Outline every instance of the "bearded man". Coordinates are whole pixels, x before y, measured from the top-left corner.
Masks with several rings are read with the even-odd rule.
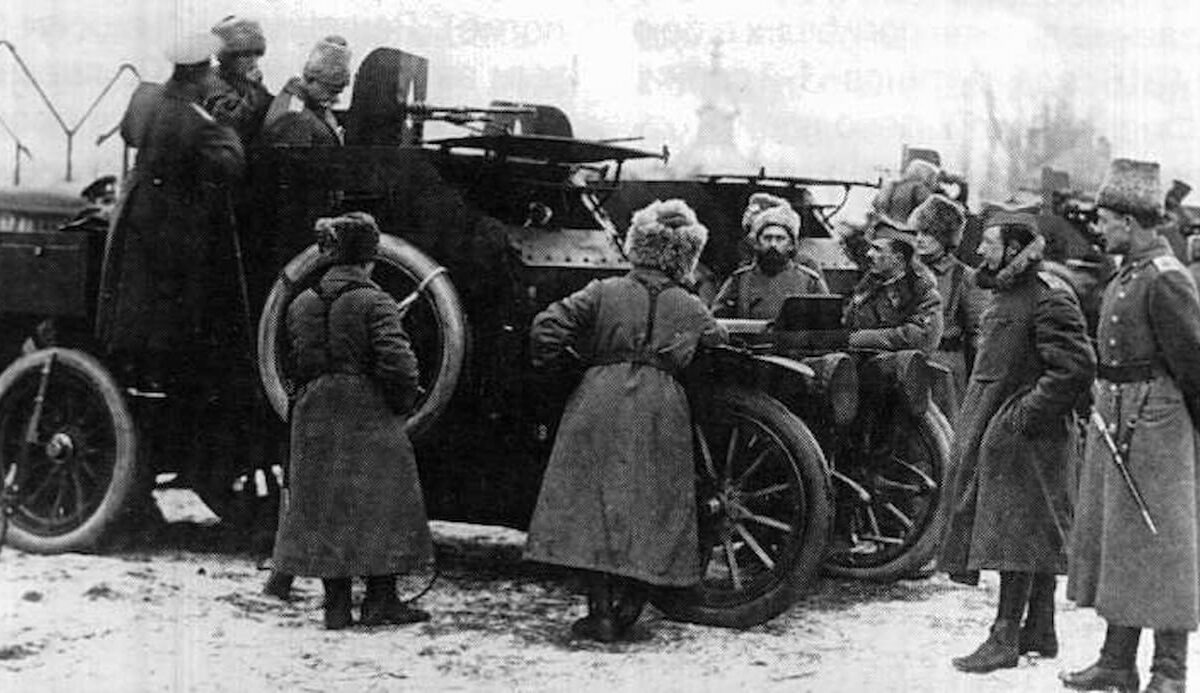
[[[1033,651],[1050,658],[1057,655],[1058,645],[1054,629],[1054,595],[1057,575],[1067,572],[1067,537],[1071,514],[1068,486],[1079,445],[1073,411],[1076,401],[1090,388],[1096,361],[1088,341],[1086,322],[1071,286],[1041,268],[1042,241],[1033,215],[1013,213],[995,216],[984,230],[978,251],[984,260],[976,281],[992,293],[992,303],[984,314],[980,349],[957,421],[951,460],[950,514],[938,566],[956,581],[977,585],[980,570],[998,570],[1001,578],[996,619],[985,642],[969,655],[953,659],[953,665],[963,672],[982,673],[1017,666],[1021,654]]]
[[[229,15],[213,26],[211,32],[221,40],[221,47],[217,55],[218,61],[217,75],[204,102],[204,107],[218,122],[235,129],[244,147],[257,136],[273,97],[263,84],[258,61],[265,53],[266,41],[261,25],[255,21],[233,15]]]
[[[712,304],[714,315],[722,317],[773,319],[777,316],[786,297],[804,294],[829,294],[828,287],[820,271],[796,262],[798,236],[800,223],[799,215],[786,203],[766,208],[753,215],[750,221],[750,232],[755,244],[755,259],[751,264],[738,269],[723,284]]]

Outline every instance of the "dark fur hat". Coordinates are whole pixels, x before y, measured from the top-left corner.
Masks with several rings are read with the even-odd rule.
[[[1159,164],[1128,159],[1114,159],[1109,174],[1097,193],[1097,206],[1109,209],[1122,214],[1128,214],[1148,218],[1157,218],[1162,215],[1164,195],[1161,189]]]
[[[906,223],[916,234],[925,233],[937,239],[947,250],[956,248],[961,242],[966,219],[962,209],[954,202],[942,195],[933,194],[914,209]]]
[[[351,212],[338,217],[317,219],[315,226],[318,248],[332,259],[334,264],[359,264],[368,262],[374,259],[377,251],[380,235],[375,219],[369,214],[362,212]]]
[[[656,201],[634,213],[624,244],[624,253],[635,266],[658,268],[676,280],[682,280],[692,272],[707,241],[708,229],[699,223],[693,210],[682,200],[672,199],[665,201]]]

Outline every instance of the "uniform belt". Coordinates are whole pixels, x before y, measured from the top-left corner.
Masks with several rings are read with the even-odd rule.
[[[1098,364],[1098,378],[1107,382],[1116,384],[1142,382],[1152,380],[1163,372],[1154,362],[1148,361],[1117,365]]]
[[[621,363],[631,363],[650,366],[675,376],[676,371],[666,359],[650,354],[635,352],[620,352],[594,357],[587,361],[590,366],[610,365]]]

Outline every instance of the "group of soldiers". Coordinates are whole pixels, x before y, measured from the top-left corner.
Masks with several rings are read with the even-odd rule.
[[[1194,279],[1159,233],[1165,214],[1157,164],[1118,159],[1096,198],[1104,251],[1123,260],[1105,288],[1093,337],[1074,288],[1043,263],[1046,242],[1031,214],[1007,211],[989,217],[978,250],[983,262],[976,270],[955,257],[967,217],[961,203],[938,190],[938,168],[919,159],[880,193],[865,232],[864,275],[844,304],[845,348],[923,351],[954,374],[934,397],[947,412],[957,412],[947,528],[939,563],[954,579],[974,584],[981,569],[1001,571],[997,619],[982,646],[953,664],[968,673],[1012,667],[1026,651],[1055,657],[1054,602],[1056,575],[1069,574],[1068,595],[1082,606],[1094,606],[1109,624],[1099,660],[1089,668],[1063,676],[1065,686],[1082,690],[1139,687],[1134,661],[1140,628],[1154,629],[1156,645],[1149,692],[1184,690],[1187,634],[1200,620],[1200,552],[1194,407],[1200,400],[1200,301]],[[223,253],[218,244],[238,203],[228,192],[244,175],[248,144],[340,145],[344,139],[330,108],[350,81],[347,41],[334,35],[317,42],[299,75],[274,96],[264,87],[257,63],[267,46],[259,24],[229,16],[205,34],[184,39],[170,54],[175,70],[164,85],[138,90],[122,122],[122,136],[138,151],[135,169],[126,177],[106,253],[97,327],[104,346],[141,378],[136,387],[154,392],[168,374],[221,368],[201,360],[215,351],[213,323],[228,322],[228,297],[214,294],[211,265]],[[752,196],[743,221],[755,258],[724,281],[710,307],[715,316],[774,319],[789,296],[829,293],[819,265],[797,252],[801,218],[786,200],[762,193]],[[688,276],[707,235],[686,205],[645,209],[639,234],[680,244],[681,259],[652,258],[628,283],[591,287],[592,294],[650,295],[648,338],[653,334],[655,301],[666,297],[702,342],[714,329],[684,296],[666,292]],[[530,550],[545,559],[567,550],[553,524],[535,524]],[[645,598],[642,582],[597,582],[637,612]],[[565,314],[597,310],[582,293],[557,309]],[[694,566],[675,555],[661,575],[690,575]],[[566,318],[547,313],[534,333],[552,334]],[[587,633],[608,632],[592,621],[581,626]],[[649,364],[668,373],[679,364]],[[617,316],[632,323],[645,316]],[[691,497],[680,491],[679,508]]]
[[[936,167],[916,160],[902,179],[883,187],[865,229],[865,274],[844,304],[845,346],[883,350],[917,349],[951,369],[950,386],[933,397],[955,419],[947,523],[937,566],[957,581],[977,585],[980,570],[997,570],[1001,578],[997,617],[985,642],[971,654],[952,660],[958,669],[979,674],[1017,665],[1021,654],[1058,655],[1053,609],[1057,575],[1068,574],[1068,596],[1079,605],[1094,607],[1108,624],[1100,657],[1091,667],[1060,675],[1066,687],[1081,690],[1138,690],[1135,656],[1141,628],[1155,631],[1151,692],[1185,690],[1187,635],[1200,621],[1200,557],[1196,415],[1200,415],[1200,314],[1196,281],[1168,243],[1170,224],[1156,163],[1117,159],[1096,197],[1097,219],[1092,230],[1117,268],[1109,280],[1092,289],[1103,293],[1092,329],[1081,307],[1081,290],[1045,261],[1047,242],[1033,213],[1000,209],[987,217],[979,246],[981,265],[973,269],[954,256],[966,222],[963,208],[938,190]],[[757,256],[724,283],[712,308],[718,316],[772,319],[789,296],[826,290],[819,272],[797,254],[798,219],[785,200],[761,195],[751,199],[746,222]]]

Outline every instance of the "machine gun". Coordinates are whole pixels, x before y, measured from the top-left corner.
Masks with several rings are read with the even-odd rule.
[[[414,120],[425,121],[440,121],[462,126],[477,122],[490,123],[500,120],[510,120],[513,116],[532,115],[536,113],[536,109],[529,107],[489,107],[485,108],[469,107],[455,107],[437,106],[421,102],[403,104],[403,109],[405,116]],[[502,119],[493,118],[494,116],[506,116]]]

